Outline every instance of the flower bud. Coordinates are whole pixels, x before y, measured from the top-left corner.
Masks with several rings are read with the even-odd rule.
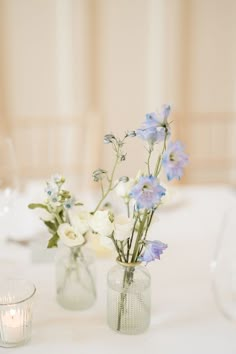
[[[104,143],[107,144],[112,143],[112,140],[116,139],[114,138],[116,137],[112,134],[106,134],[104,137]]]
[[[136,136],[136,132],[134,131],[128,131],[127,134],[127,136],[131,137],[135,137]]]
[[[97,182],[100,180],[102,180],[104,176],[107,172],[107,171],[102,169],[98,169],[94,171],[92,175],[94,181]]]
[[[125,176],[123,176],[119,178],[119,181],[125,183],[129,181],[129,177]]]

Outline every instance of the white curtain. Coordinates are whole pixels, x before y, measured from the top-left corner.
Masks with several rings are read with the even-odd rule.
[[[126,130],[137,128],[142,120],[145,112],[154,110],[164,102],[172,103],[175,135],[184,141],[191,160],[184,182],[233,182],[236,176],[236,154],[234,134],[236,130],[235,110],[236,4],[234,0],[23,0],[0,0],[0,34],[1,38],[0,87],[1,130],[9,130],[15,141],[22,177],[44,177],[56,171],[79,177],[82,186],[86,184],[94,168],[111,166],[112,156],[107,146],[103,149],[103,133],[111,131],[120,135]],[[132,142],[128,150],[128,160],[122,167],[122,173],[130,175],[136,173],[145,152],[141,144]]]

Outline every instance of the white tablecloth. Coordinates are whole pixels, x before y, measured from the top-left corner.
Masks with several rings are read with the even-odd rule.
[[[98,297],[97,301],[93,308],[82,312],[73,312],[64,310],[56,303],[55,296],[54,264],[49,262],[32,262],[32,253],[31,249],[2,241],[0,247],[0,277],[7,276],[22,277],[32,280],[37,288],[34,309],[34,317],[32,339],[27,345],[18,348],[6,349],[0,348],[0,353],[30,354],[47,353],[85,353],[117,354],[123,353],[196,354],[225,354],[236,353],[236,325],[224,318],[216,307],[211,289],[210,265],[216,240],[224,213],[232,204],[236,203],[236,192],[228,187],[221,186],[207,187],[181,187],[173,196],[169,206],[162,209],[159,214],[159,221],[152,228],[151,233],[153,237],[169,244],[168,248],[160,261],[150,264],[149,268],[152,278],[152,317],[150,329],[144,334],[135,336],[119,335],[108,328],[106,322],[106,273],[113,263],[111,258],[97,258],[97,275]],[[20,210],[13,229],[11,229],[13,221],[8,219],[9,233],[16,236],[17,228],[19,235],[28,237],[40,227],[22,208],[28,197],[21,195]],[[5,221],[3,232],[7,232],[7,222]],[[27,220],[30,220],[28,233],[27,230]],[[18,217],[22,211],[22,218]],[[24,222],[24,228],[20,226]]]

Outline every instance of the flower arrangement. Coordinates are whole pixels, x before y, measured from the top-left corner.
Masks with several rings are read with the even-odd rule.
[[[93,211],[87,211],[81,202],[76,201],[68,190],[63,189],[65,181],[64,177],[57,175],[53,176],[50,181],[47,181],[45,190],[47,198],[44,204],[30,204],[28,208],[43,208],[48,215],[43,221],[49,230],[51,237],[48,243],[49,248],[57,246],[59,240],[69,247],[81,246],[87,242],[88,235],[92,232],[98,234],[105,244],[112,242],[117,252],[118,259],[123,262],[135,262],[139,260],[147,263],[159,258],[167,246],[160,241],[147,241],[147,235],[154,215],[162,201],[162,197],[166,194],[166,190],[160,183],[158,178],[163,167],[169,182],[175,178],[180,179],[183,173],[183,169],[188,162],[188,158],[184,151],[182,144],[178,141],[174,142],[169,141],[171,134],[171,128],[168,119],[170,112],[170,105],[164,105],[160,113],[150,113],[146,115],[146,120],[139,129],[125,133],[124,139],[118,139],[112,134],[105,135],[103,143],[111,145],[115,153],[115,161],[111,174],[100,168],[93,172],[93,180],[101,185],[101,198]],[[147,155],[146,170],[141,172],[134,178],[123,176],[114,181],[117,166],[127,158],[124,150],[124,146],[127,139],[136,137],[142,139],[146,144]],[[110,210],[104,208],[103,203],[107,197],[113,190],[122,198],[127,210],[127,214],[116,215]],[[151,162],[155,149],[159,145],[163,146],[155,160],[154,171],[151,170]]]
[[[169,118],[171,107],[165,104],[160,111],[146,114],[145,121],[140,128],[133,131],[126,132],[122,139],[117,138],[113,133],[105,134],[104,143],[111,146],[115,155],[114,164],[110,174],[106,169],[99,168],[93,172],[93,180],[100,185],[101,197],[94,209],[88,211],[81,202],[76,201],[70,192],[64,189],[65,178],[57,175],[47,182],[45,191],[47,196],[46,202],[39,204],[30,204],[28,208],[43,208],[47,213],[47,219],[43,220],[51,235],[47,247],[56,247],[59,240],[72,249],[77,249],[85,244],[92,233],[97,234],[103,244],[112,244],[117,254],[117,261],[126,264],[135,264],[139,262],[148,263],[160,258],[167,245],[159,240],[148,240],[148,232],[155,213],[162,202],[162,198],[166,194],[166,190],[161,184],[159,178],[160,174],[163,169],[168,181],[181,178],[188,159],[183,147],[179,141],[174,142],[170,141],[171,129]],[[119,179],[115,178],[118,165],[126,160],[125,143],[132,137],[144,140],[147,156],[144,167],[136,177],[130,178],[122,175]],[[123,201],[126,212],[118,215],[110,208],[106,208],[106,199],[114,191]],[[132,283],[133,272],[125,274],[124,289]],[[119,322],[122,314],[120,311]]]

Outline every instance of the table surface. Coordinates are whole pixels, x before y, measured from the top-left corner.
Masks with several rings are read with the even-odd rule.
[[[13,243],[5,242],[3,235],[10,235],[15,238],[30,237],[38,232],[42,232],[41,225],[35,216],[25,207],[30,200],[29,190],[19,198],[14,211],[3,220],[0,229],[1,234],[0,247],[0,277],[9,276],[31,279],[35,284],[37,289],[34,306],[34,315],[32,339],[29,343],[22,347],[6,349],[0,347],[0,353],[30,354],[47,353],[93,353],[113,354],[133,352],[137,354],[144,352],[166,354],[225,354],[236,353],[236,329],[235,324],[224,318],[216,306],[211,288],[210,265],[223,216],[229,207],[236,203],[236,192],[228,186],[191,186],[175,189],[168,205],[160,210],[158,222],[153,225],[150,233],[152,237],[159,239],[168,244],[168,249],[163,256],[161,261],[152,262],[149,267],[152,279],[152,315],[150,328],[143,334],[134,336],[120,335],[110,330],[106,323],[106,274],[114,262],[113,258],[99,256],[97,260],[97,279],[98,297],[96,303],[91,309],[80,312],[73,312],[65,310],[58,305],[55,298],[54,262],[34,258],[32,263],[32,248],[19,246]]]

